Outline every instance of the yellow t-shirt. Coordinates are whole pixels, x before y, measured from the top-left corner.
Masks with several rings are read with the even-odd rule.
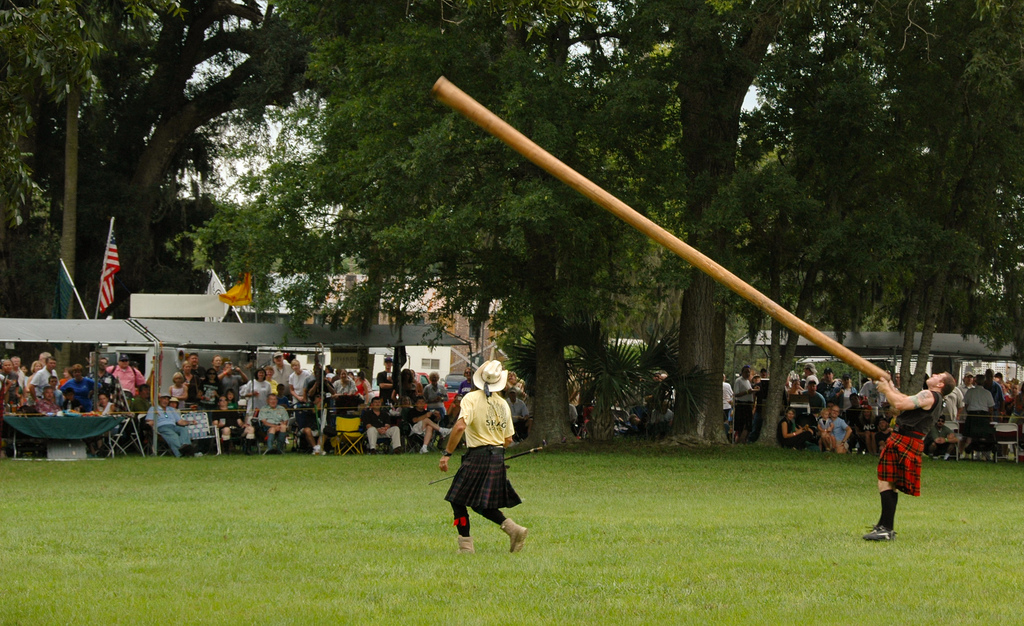
[[[464,421],[466,425],[465,436],[467,445],[471,448],[488,445],[503,446],[505,438],[512,437],[515,431],[512,423],[511,412],[507,401],[497,393],[492,393],[489,398],[480,390],[474,390],[466,395],[463,399],[461,405],[460,419]]]

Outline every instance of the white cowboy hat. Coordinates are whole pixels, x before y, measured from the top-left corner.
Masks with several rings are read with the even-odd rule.
[[[495,360],[491,360],[483,363],[476,371],[473,376],[473,382],[477,388],[490,392],[497,392],[504,391],[507,384],[508,372],[504,370],[501,363]]]

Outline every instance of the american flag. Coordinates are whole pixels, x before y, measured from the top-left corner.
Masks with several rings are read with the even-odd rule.
[[[118,251],[111,224],[111,230],[108,239],[101,278],[99,305],[99,311],[104,312],[112,304],[114,297],[114,275],[120,271],[120,265]]]

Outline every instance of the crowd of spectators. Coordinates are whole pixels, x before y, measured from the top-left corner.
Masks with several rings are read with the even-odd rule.
[[[836,380],[833,370],[827,367],[819,381],[814,364],[807,364],[802,376],[790,371],[784,391],[785,414],[779,421],[776,431],[777,444],[786,448],[831,451],[841,454],[853,452],[877,455],[892,431],[894,415],[884,395],[879,393],[872,381],[866,380],[857,389],[849,373]],[[966,374],[953,392],[945,398],[941,417],[925,437],[925,451],[936,458],[952,459],[978,451],[989,453],[995,448],[994,422],[1016,422],[1024,420],[1024,404],[1018,380],[1004,382],[1002,375],[989,369],[983,374]],[[725,382],[723,401],[729,397]],[[745,389],[741,383],[729,390]]]
[[[153,437],[160,438],[175,457],[206,453],[214,442],[223,450],[253,454],[262,447],[270,454],[283,453],[289,441],[296,449],[316,455],[326,454],[334,433],[334,417],[345,414],[359,415],[370,453],[376,453],[379,438],[389,439],[391,453],[401,453],[405,442],[414,441],[421,454],[435,449],[439,440],[447,436],[460,411],[461,397],[473,389],[471,368],[457,392],[451,392],[435,371],[421,382],[420,375],[407,368],[393,378],[391,357],[386,358],[384,370],[377,375],[378,390],[372,389],[363,372],[322,366],[316,361],[311,369],[280,351],[273,354],[268,364],[259,368],[253,362],[241,367],[217,355],[208,364],[200,363],[199,353],[180,353],[171,384],[152,393],[148,380],[126,354],[121,354],[114,365],[101,358],[89,377],[89,367],[77,364],[66,369],[58,378],[56,360],[46,352],[29,368],[23,368],[19,358],[5,360],[0,375],[5,409],[29,415],[97,415],[130,414],[142,448],[149,448]],[[532,424],[521,383],[512,377],[509,403],[515,409],[517,432],[526,437]],[[207,426],[210,430],[197,442],[196,426]],[[98,438],[90,442],[90,452],[96,452],[102,441]],[[130,432],[123,424],[111,436]]]

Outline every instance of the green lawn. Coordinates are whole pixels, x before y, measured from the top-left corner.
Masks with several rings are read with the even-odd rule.
[[[513,461],[510,476],[525,503],[506,513],[531,530],[524,551],[509,555],[507,537],[488,521],[472,516],[476,555],[458,555],[448,504],[442,500],[448,483],[426,486],[438,476],[437,456],[353,457],[120,458],[104,462],[0,462],[0,623],[350,623],[367,620],[429,624],[640,623],[1020,623],[1024,601],[1024,465],[925,461],[922,498],[901,497],[896,519],[898,538],[892,543],[868,543],[859,538],[877,519],[879,506],[872,460],[751,447],[706,449],[609,447],[552,450]]]

